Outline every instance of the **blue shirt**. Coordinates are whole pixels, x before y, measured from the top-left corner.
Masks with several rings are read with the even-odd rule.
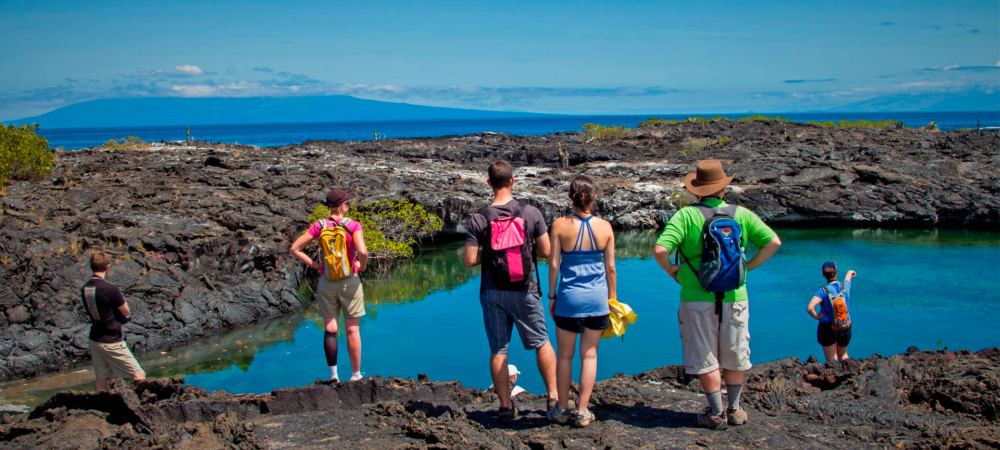
[[[823,288],[819,288],[815,295],[822,300],[820,304],[821,310],[821,314],[820,323],[832,323],[834,315],[833,310],[832,301]],[[825,286],[834,297],[843,290],[845,301],[850,312],[851,281],[842,282],[838,281],[833,281]]]

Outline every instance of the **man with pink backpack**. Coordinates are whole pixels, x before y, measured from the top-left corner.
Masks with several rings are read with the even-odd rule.
[[[486,334],[490,349],[490,372],[500,400],[498,421],[509,422],[517,418],[518,411],[511,401],[510,392],[507,353],[513,326],[516,324],[524,349],[535,350],[539,370],[547,389],[549,398],[547,409],[551,409],[557,402],[555,353],[548,338],[544,309],[541,302],[540,280],[537,268],[537,257],[548,258],[550,250],[550,242],[545,221],[540,211],[535,207],[515,201],[512,193],[514,182],[513,169],[510,163],[501,160],[491,163],[488,169],[488,183],[495,195],[492,203],[471,216],[466,226],[467,236],[463,262],[468,267],[482,265],[480,297]]]

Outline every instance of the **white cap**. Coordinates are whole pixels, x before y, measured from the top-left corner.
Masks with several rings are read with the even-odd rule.
[[[509,375],[519,375],[520,373],[516,366],[512,364],[508,364],[507,368],[508,368]]]

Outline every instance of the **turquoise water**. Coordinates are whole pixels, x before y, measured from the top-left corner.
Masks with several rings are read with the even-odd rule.
[[[923,349],[952,348],[979,349],[1000,344],[1000,329],[995,312],[1000,303],[995,272],[1000,263],[1000,233],[948,231],[780,230],[784,245],[772,260],[749,276],[752,360],[757,363],[793,356],[823,355],[815,339],[816,322],[805,313],[805,305],[822,282],[819,266],[824,259],[836,259],[842,272],[852,268],[858,272],[852,298],[853,338],[849,353],[856,357],[903,352],[911,344]],[[369,315],[362,320],[363,370],[367,375],[414,377],[421,372],[436,380],[459,380],[465,385],[482,388],[490,384],[487,368],[488,352],[478,299],[478,269],[470,271],[459,265],[459,246],[443,246],[402,267],[386,282],[366,281]],[[599,352],[598,378],[634,373],[682,361],[676,316],[679,289],[648,255],[653,239],[651,234],[619,235],[619,298],[635,308],[640,318],[622,339],[603,340]],[[304,318],[261,325],[271,334],[288,333],[289,338],[275,339],[266,347],[247,350],[229,364],[221,353],[214,364],[153,369],[151,375],[161,372],[187,375],[187,382],[210,390],[261,393],[280,387],[308,384],[327,375],[321,342],[322,331],[314,312]],[[515,333],[510,359],[523,371],[518,384],[537,394],[545,390],[535,369],[534,354],[523,350]],[[341,336],[340,376],[350,376],[346,345]],[[549,318],[550,335],[554,340],[554,328]],[[254,330],[241,330],[243,337]]]

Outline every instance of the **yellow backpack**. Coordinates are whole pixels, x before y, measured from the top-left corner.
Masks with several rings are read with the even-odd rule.
[[[320,220],[321,230],[319,237],[320,247],[324,256],[326,277],[330,281],[337,281],[345,278],[353,274],[353,269],[351,266],[347,248],[347,241],[348,231],[346,225],[351,220],[345,218],[343,222]]]
[[[625,333],[627,327],[632,324],[637,320],[637,315],[630,306],[615,299],[609,299],[610,319],[610,325],[602,334],[602,338],[611,338],[621,336]]]

